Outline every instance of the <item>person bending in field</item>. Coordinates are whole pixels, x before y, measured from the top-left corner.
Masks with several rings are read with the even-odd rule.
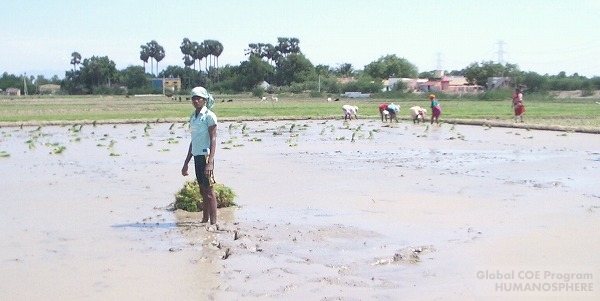
[[[389,103],[382,103],[379,107],[379,111],[381,118],[382,123],[385,119],[386,122],[389,116],[389,111],[387,110],[388,104]]]
[[[398,122],[397,118],[397,114],[398,114],[400,110],[400,106],[396,104],[392,103],[387,106],[387,110],[389,115],[389,119],[391,123],[394,119],[397,123]]]
[[[357,116],[358,107],[357,106],[347,105],[343,105],[342,109],[344,114],[344,120],[351,120],[353,115],[356,118],[354,119],[358,119]]]

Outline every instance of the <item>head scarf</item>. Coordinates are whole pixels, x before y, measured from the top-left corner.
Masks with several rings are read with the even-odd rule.
[[[215,101],[213,95],[208,92],[204,87],[199,86],[194,88],[193,88],[191,92],[191,97],[198,96],[203,98],[207,100],[205,105],[210,111],[214,105]]]

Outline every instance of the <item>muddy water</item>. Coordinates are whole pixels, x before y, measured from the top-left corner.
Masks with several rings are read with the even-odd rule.
[[[239,208],[219,210],[219,229],[197,224],[197,214],[168,211],[173,195],[187,179],[179,174],[189,141],[184,124],[95,125],[1,128],[0,151],[10,156],[0,159],[3,178],[0,193],[0,259],[3,271],[0,286],[2,299],[39,300],[174,299],[255,300],[278,299],[341,299],[345,300],[394,299],[399,295],[424,300],[447,299],[541,299],[557,296],[555,291],[512,295],[494,290],[494,282],[477,278],[477,271],[545,270],[600,275],[597,253],[600,241],[595,232],[599,225],[600,195],[595,187],[600,175],[600,141],[596,135],[459,125],[384,124],[374,121],[311,121],[227,122],[219,124],[216,178],[236,191]],[[592,300],[597,294],[580,292],[566,295],[572,299]]]

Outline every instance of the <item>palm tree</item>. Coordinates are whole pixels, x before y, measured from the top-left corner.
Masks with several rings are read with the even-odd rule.
[[[217,83],[218,81],[219,75],[218,71],[219,67],[218,60],[219,57],[222,53],[224,49],[223,45],[219,41],[215,41],[215,46],[213,55],[216,57],[216,66],[217,74],[216,72],[217,78]]]
[[[283,56],[287,56],[290,52],[290,46],[288,38],[278,37],[278,44],[276,47],[277,51],[283,55]]]
[[[192,42],[190,55],[193,62],[194,68],[195,71],[196,69],[196,60],[200,60],[201,62],[201,54],[202,56],[201,49],[201,45],[197,42]],[[201,63],[200,61],[199,64]]]
[[[264,48],[265,54],[265,56],[270,64],[272,64],[273,61],[276,56],[277,51],[275,47],[271,44],[266,44]]]
[[[71,54],[72,58],[70,62],[74,67],[73,66],[73,71],[77,70],[77,64],[78,66],[81,62],[81,56],[78,52],[74,52]]]
[[[195,58],[193,61],[191,58],[192,53],[193,49],[192,47],[192,43],[188,38],[184,38],[180,47],[181,52],[184,56],[183,58],[185,67],[188,67],[195,63]]]
[[[290,53],[292,53],[297,54],[301,52],[300,49],[299,44],[300,42],[298,38],[289,38],[288,41],[289,49]]]
[[[157,67],[156,71],[157,76],[159,74],[158,67],[158,63],[164,59],[165,55],[165,51],[163,47],[157,44],[156,52],[154,58],[156,61]]]
[[[141,45],[140,58],[144,63],[144,72],[146,72],[145,69],[145,64],[148,63],[148,59],[150,58],[149,50],[147,45]]]
[[[208,73],[208,56],[210,55],[209,48],[208,43],[207,45],[207,40],[204,40],[198,47],[198,58],[201,63],[202,58],[203,59],[206,59],[205,64],[205,69]],[[201,68],[201,66],[198,67]]]
[[[142,45],[142,51],[146,50],[145,52],[147,53],[148,57],[152,59],[157,60],[157,74],[158,72],[158,62],[164,58],[165,57],[165,53],[164,48],[160,45],[154,40],[153,40],[146,44],[147,45]],[[151,70],[153,73],[153,60],[151,60]],[[142,56],[142,54],[139,58],[143,60]]]

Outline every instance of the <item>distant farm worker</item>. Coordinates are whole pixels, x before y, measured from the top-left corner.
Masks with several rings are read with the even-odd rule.
[[[388,103],[382,103],[379,107],[379,111],[381,118],[382,123],[384,120],[387,121],[389,115],[389,111],[387,110],[388,106]]]
[[[203,87],[196,87],[192,89],[191,96],[192,104],[196,110],[191,115],[189,122],[191,130],[191,140],[185,160],[181,172],[183,176],[188,176],[188,165],[193,156],[194,159],[195,173],[199,188],[203,201],[202,205],[203,217],[200,223],[205,223],[209,221],[211,225],[215,224],[217,219],[217,202],[213,186],[215,183],[213,171],[216,145],[217,127],[217,116],[210,110],[214,103],[214,97]]]
[[[414,124],[422,121],[425,121],[424,120],[426,113],[426,109],[422,108],[419,106],[414,106],[409,109],[409,113]]]
[[[520,89],[516,88],[512,98],[513,98],[512,102],[512,106],[514,110],[515,122],[520,119],[521,122],[523,122],[523,116],[522,116],[525,111],[525,107],[523,101],[523,95]]]
[[[397,118],[397,114],[398,114],[400,110],[400,106],[393,103],[392,103],[388,105],[387,110],[389,113],[389,118],[391,123],[393,119],[394,120],[397,122],[398,122]]]
[[[347,105],[343,105],[342,109],[344,114],[344,120],[351,120],[353,115],[356,118],[354,119],[358,119],[357,116],[358,107],[357,106]]]
[[[437,123],[439,123],[439,117],[441,114],[442,113],[441,108],[439,101],[434,94],[428,95],[431,102],[430,106],[432,111],[431,119],[431,123],[432,125],[435,119],[436,124]]]

